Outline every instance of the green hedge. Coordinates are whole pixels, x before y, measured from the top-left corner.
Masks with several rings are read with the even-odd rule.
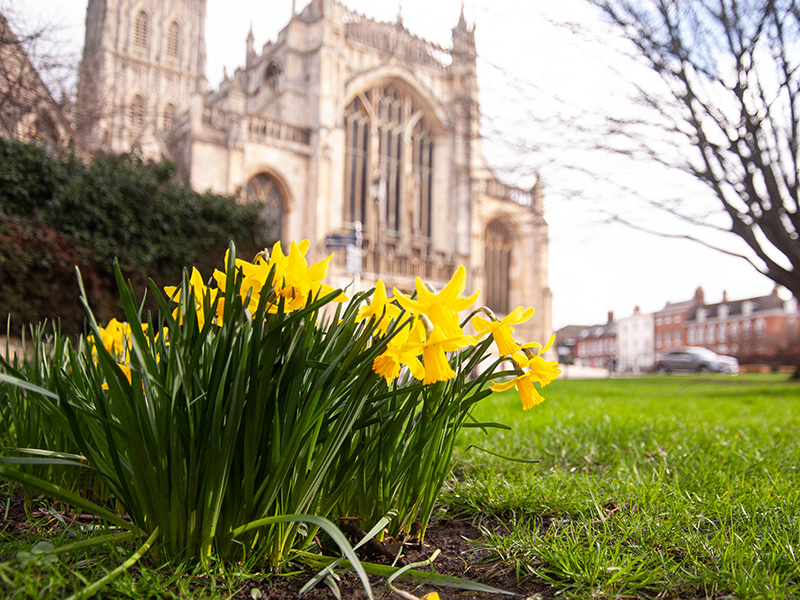
[[[5,315],[11,314],[13,331],[26,323],[59,317],[66,332],[82,331],[83,317],[77,298],[77,285],[73,265],[78,265],[87,284],[96,314],[101,318],[118,313],[113,299],[117,296],[112,270],[114,258],[137,289],[144,290],[148,276],[161,285],[177,282],[183,266],[196,266],[206,275],[210,274],[232,239],[247,259],[269,243],[259,205],[240,205],[231,197],[193,191],[181,181],[170,162],[147,162],[135,154],[99,156],[86,164],[70,153],[64,158],[54,157],[41,147],[0,138],[0,328],[5,329]]]

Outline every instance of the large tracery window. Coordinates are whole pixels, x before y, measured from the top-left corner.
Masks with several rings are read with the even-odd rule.
[[[283,213],[285,204],[283,195],[276,180],[270,174],[260,173],[251,178],[246,187],[246,197],[249,202],[258,202],[263,206],[262,215],[267,227],[266,234],[268,241],[272,242],[281,240],[282,236]]]
[[[503,314],[508,313],[510,309],[510,295],[509,297],[512,237],[505,226],[497,221],[492,221],[486,228],[485,273],[486,305],[494,311]]]
[[[346,148],[344,220],[349,223],[360,221],[365,232],[376,226],[398,237],[405,231],[417,237],[430,238],[432,234],[432,196],[434,136],[422,112],[414,103],[410,94],[391,84],[359,94],[347,108],[345,114]],[[380,199],[372,198],[373,188],[381,190]],[[374,214],[379,201],[381,206],[380,215]],[[383,182],[379,187],[374,185],[376,179]]]

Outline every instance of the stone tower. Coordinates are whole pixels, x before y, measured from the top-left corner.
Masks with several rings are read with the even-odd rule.
[[[204,36],[206,0],[89,0],[87,12],[85,45],[80,70],[78,94],[77,136],[82,147],[89,152],[100,150],[121,152],[139,146],[146,156],[156,157],[167,153],[162,133],[169,130],[175,118],[187,112],[192,94],[206,89]]]

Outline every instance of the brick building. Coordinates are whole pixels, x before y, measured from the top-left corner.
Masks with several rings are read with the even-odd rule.
[[[687,345],[704,346],[718,353],[734,356],[743,364],[769,364],[774,366],[795,363],[800,350],[800,317],[795,299],[785,301],[779,298],[777,286],[770,295],[739,300],[728,300],[725,292],[720,303],[698,305],[688,314],[685,323]]]
[[[575,348],[575,364],[594,367],[607,368],[611,371],[616,370],[618,358],[617,349],[617,324],[614,320],[614,313],[609,310],[607,323],[585,327],[578,333]]]
[[[654,331],[655,353],[666,352],[670,349],[692,344],[686,341],[685,322],[689,314],[693,312],[696,308],[704,304],[704,293],[702,288],[698,287],[693,298],[689,300],[680,302],[667,302],[664,308],[654,313]]]

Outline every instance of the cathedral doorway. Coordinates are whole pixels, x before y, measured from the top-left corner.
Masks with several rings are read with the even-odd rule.
[[[248,181],[245,192],[247,202],[256,202],[262,205],[262,216],[266,224],[266,237],[271,242],[282,240],[285,199],[277,180],[271,175],[267,173],[259,173]]]

